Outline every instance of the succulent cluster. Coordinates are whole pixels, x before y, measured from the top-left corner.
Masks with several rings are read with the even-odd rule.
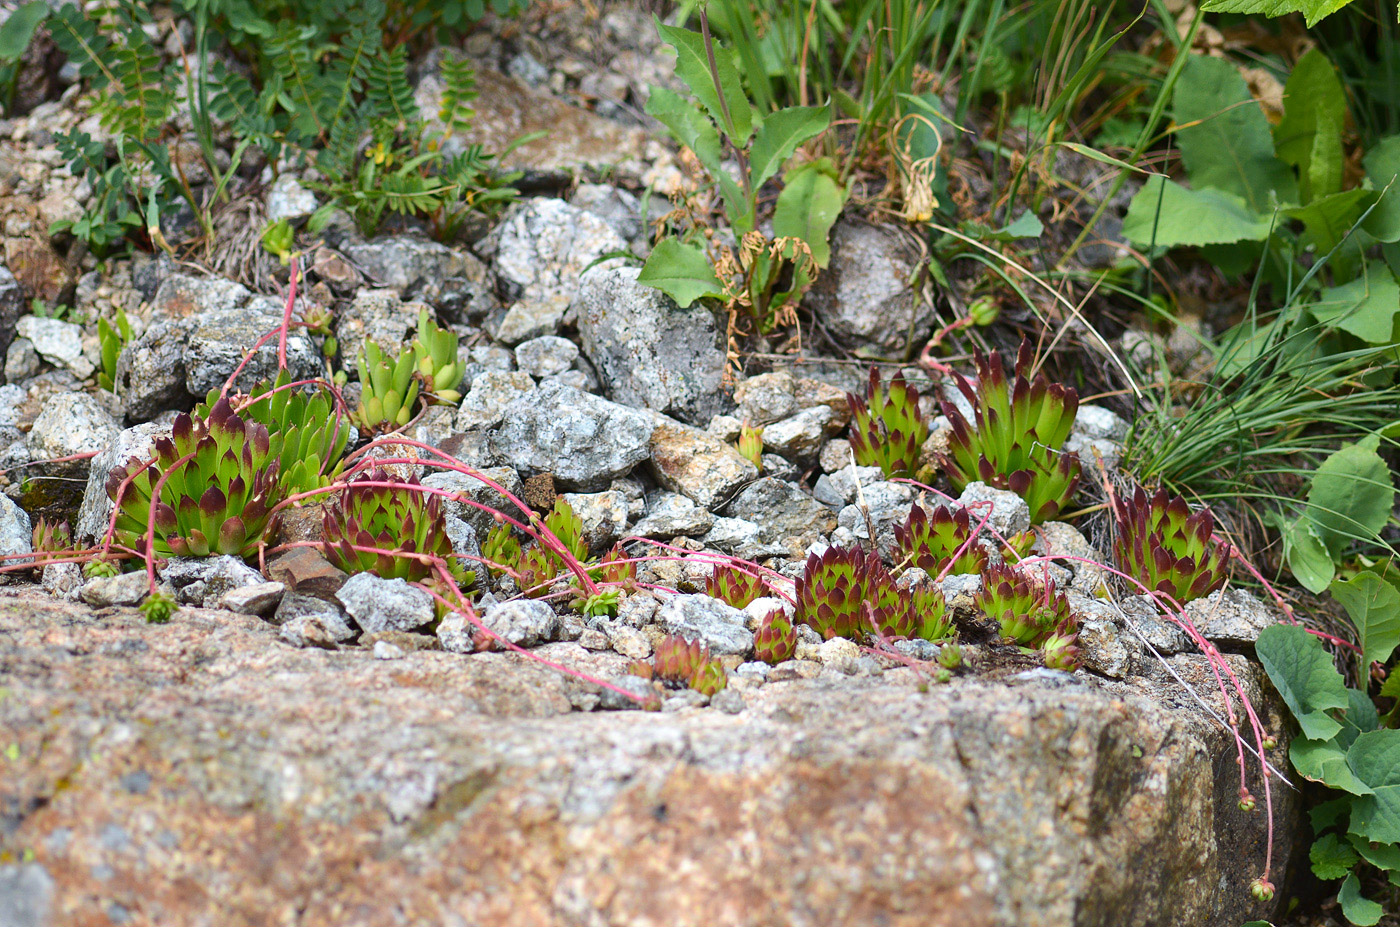
[[[1115,559],[1120,569],[1140,582],[1150,590],[1163,593],[1182,603],[1205,596],[1222,586],[1226,578],[1229,554],[1227,546],[1213,541],[1214,519],[1208,507],[1193,513],[1185,499],[1168,495],[1163,488],[1150,497],[1140,485],[1129,500],[1114,498],[1114,512],[1117,531],[1113,547]]]
[[[421,581],[432,574],[432,564],[422,556],[442,559],[453,566],[453,552],[439,498],[423,491],[416,481],[401,478],[377,467],[363,478],[351,481],[340,493],[335,503],[327,506],[323,516],[323,547],[326,558],[347,573],[371,572],[382,577]],[[378,553],[356,548],[372,548],[389,552]]]
[[[735,608],[742,609],[767,593],[763,582],[759,577],[730,564],[716,564],[712,573],[706,578],[705,589],[707,594],[724,602]]]
[[[931,585],[903,589],[877,555],[862,550],[833,547],[820,554],[811,554],[797,583],[797,620],[810,626],[825,638],[843,637],[858,640],[868,637],[943,639],[951,634],[952,628],[941,591]]]
[[[354,416],[357,425],[368,432],[386,432],[406,425],[412,419],[420,392],[440,402],[454,403],[461,399],[460,387],[466,368],[457,355],[457,337],[452,331],[438,326],[425,309],[419,314],[417,335],[412,346],[404,349],[394,358],[388,357],[376,343],[367,340],[355,362],[362,387],[361,403]]]
[[[272,511],[279,494],[279,473],[266,426],[238,417],[227,398],[218,399],[206,416],[177,415],[170,437],[155,441],[156,462],[146,467],[134,458],[111,472],[106,483],[107,495],[117,504],[116,542],[140,550],[146,541],[148,519],[154,502],[154,552],[160,556],[251,555],[270,526]],[[163,475],[166,479],[158,500],[153,500],[155,488]],[[124,492],[120,489],[129,476],[131,480]]]
[[[902,374],[896,374],[887,386],[882,383],[878,369],[872,367],[865,398],[847,394],[852,416],[850,443],[857,461],[861,466],[879,466],[886,476],[912,476],[918,469],[921,450],[931,431],[919,408],[919,392],[905,382]]]
[[[982,587],[976,597],[976,606],[1000,626],[1002,639],[1022,646],[1043,651],[1046,665],[1053,668],[1072,669],[1078,665],[1077,624],[1063,595],[1055,590],[1052,581],[1038,582],[1011,566],[995,566],[982,571]]]
[[[465,365],[459,360],[457,335],[450,330],[440,327],[431,319],[427,310],[423,309],[419,314],[417,333],[413,346],[416,369],[425,386],[425,390],[442,402],[455,403],[461,399],[460,387],[465,373]]]
[[[549,584],[568,568],[562,556],[552,548],[538,543],[525,550],[509,524],[501,522],[492,529],[482,547],[482,558],[497,566],[490,567],[494,576],[513,571],[522,591],[528,595],[537,596],[548,592]],[[582,520],[576,515],[568,502],[561,496],[555,498],[553,508],[541,519],[537,516],[532,517],[538,531],[551,534],[561,542],[572,557],[581,563],[587,559],[587,546],[584,540]],[[635,581],[636,573],[635,563],[606,567],[607,563],[628,558],[620,548],[615,548],[594,571],[605,569],[614,571],[623,578]]]
[[[291,377],[283,367],[272,384],[260,382],[240,404],[244,419],[263,425],[268,430],[271,456],[277,462],[280,488],[285,496],[317,489],[333,482],[350,434],[350,424],[336,413],[333,395],[323,389],[311,391],[287,388]],[[221,397],[215,389],[193,412],[198,417],[206,416]]]
[[[761,473],[762,469],[763,438],[762,440],[763,429],[746,424],[742,426],[736,448],[740,455],[754,464]]]
[[[635,588],[637,579],[637,563],[619,542],[608,551],[590,573],[594,580],[629,591]]]
[[[1078,406],[1077,392],[1069,386],[1049,383],[1043,374],[1028,380],[1032,360],[1029,342],[1023,340],[1010,379],[999,354],[974,354],[979,379],[975,388],[964,377],[956,376],[957,387],[973,408],[975,422],[970,424],[954,403],[944,401],[940,404],[952,427],[948,453],[941,455],[941,466],[958,492],[974,480],[1017,493],[1027,501],[1033,523],[1052,519],[1063,510],[1076,490],[1080,475],[1080,461],[1075,453],[1060,453],[1073,425]]]
[[[956,574],[979,573],[987,563],[988,553],[975,542],[975,534],[969,513],[965,508],[938,506],[929,512],[919,505],[914,505],[905,523],[894,528],[897,557],[935,577],[940,576],[945,571]]]
[[[656,645],[653,655],[652,670],[654,677],[666,682],[685,685],[712,697],[727,686],[727,674],[722,664],[710,656],[707,646],[699,641],[690,641],[674,635],[665,638]]]
[[[413,350],[404,350],[392,361],[374,341],[366,341],[356,363],[362,389],[360,404],[354,415],[356,424],[368,433],[384,432],[407,425],[412,418],[420,387]]]
[[[56,557],[61,557],[75,552],[70,526],[67,521],[49,522],[41,516],[33,527],[31,537],[31,549],[38,555],[35,559],[36,566],[42,566],[46,561]]]
[[[804,566],[803,575],[796,580],[797,620],[811,627],[826,639],[837,637],[859,638],[864,632],[864,604],[867,593],[866,578],[872,558],[878,564],[878,556],[857,548],[830,547],[821,554],[810,554]]]
[[[797,639],[795,627],[783,609],[774,609],[763,618],[755,632],[754,643],[754,659],[773,665],[792,659],[795,655]]]

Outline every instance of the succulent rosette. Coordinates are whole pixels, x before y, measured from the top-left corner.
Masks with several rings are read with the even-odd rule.
[[[116,541],[135,550],[144,548],[155,488],[163,475],[167,477],[155,505],[153,552],[160,556],[200,557],[221,554],[250,557],[271,525],[272,509],[280,497],[277,460],[271,456],[269,435],[265,426],[237,416],[227,398],[220,398],[204,416],[177,415],[170,437],[155,441],[155,462],[145,467],[134,458],[111,472],[106,483],[107,495],[117,504]],[[130,475],[131,481],[123,491],[122,484]]]
[[[867,577],[872,561],[879,563],[878,555],[855,548],[831,547],[821,554],[810,554],[805,564],[803,574],[796,582],[797,621],[813,628],[827,640],[838,636],[856,639],[863,635],[865,627],[864,604],[868,594]]]
[[[873,636],[892,640],[920,638],[933,641],[945,639],[952,634],[952,625],[946,611],[946,604],[940,588],[931,582],[924,582],[912,587],[903,587],[878,560],[870,561],[866,576],[868,593],[864,611],[866,628]]]
[[[971,518],[966,508],[934,507],[931,513],[916,503],[911,509],[909,516],[903,525],[896,525],[894,529],[897,557],[935,577],[939,576],[952,560],[951,573],[968,574],[980,572],[987,562],[987,552],[979,545],[972,541],[974,534]]]
[[[452,548],[438,496],[423,491],[416,481],[401,478],[377,467],[365,477],[351,481],[339,495],[337,502],[327,507],[323,517],[323,549],[328,560],[347,573],[371,572],[382,577],[421,581],[432,573],[431,563],[415,555],[427,555],[455,564]],[[389,552],[379,553],[356,548],[372,548]]]
[[[1030,648],[1040,648],[1056,634],[1072,637],[1078,631],[1065,598],[1055,590],[1052,581],[1036,581],[1012,566],[988,567],[982,574],[982,588],[975,598],[977,607],[999,624],[1003,640]]]
[[[1154,592],[1162,592],[1181,604],[1204,596],[1221,587],[1226,579],[1229,555],[1228,545],[1213,542],[1214,520],[1209,507],[1193,512],[1184,498],[1170,495],[1162,488],[1150,497],[1140,485],[1129,500],[1114,499],[1114,512],[1117,531],[1113,546],[1115,559],[1119,568]]]
[[[1043,373],[1029,381],[1032,357],[1029,342],[1023,340],[1010,379],[999,354],[974,353],[979,382],[974,386],[958,374],[955,385],[973,409],[974,421],[970,422],[953,402],[944,401],[940,404],[952,427],[948,451],[940,457],[941,466],[958,492],[975,480],[1016,493],[1027,501],[1033,523],[1052,519],[1065,508],[1079,484],[1080,462],[1076,454],[1060,451],[1070,434],[1078,408],[1078,393],[1070,386],[1049,383]]]
[[[333,395],[326,389],[311,391],[287,388],[291,377],[283,367],[271,385],[262,381],[252,389],[240,413],[244,419],[264,426],[269,432],[270,456],[277,461],[280,488],[286,496],[320,488],[332,482],[351,431],[350,419],[336,415]],[[211,391],[205,401],[194,409],[195,417],[206,417],[220,398],[218,391]]]
[[[712,697],[727,687],[728,678],[727,673],[722,664],[713,659],[707,659],[695,672],[691,677],[688,682],[690,688],[703,694]]]
[[[765,586],[760,578],[729,564],[717,564],[705,583],[706,593],[738,609],[742,609],[765,594]]]
[[[774,609],[764,617],[755,633],[754,646],[754,659],[773,665],[792,659],[795,654],[797,639],[795,626],[782,609]]]
[[[852,415],[850,441],[857,463],[863,466],[879,466],[886,476],[912,476],[918,469],[921,450],[931,431],[919,408],[919,392],[908,385],[901,374],[896,374],[887,385],[882,383],[878,369],[872,367],[865,398],[847,393]]]

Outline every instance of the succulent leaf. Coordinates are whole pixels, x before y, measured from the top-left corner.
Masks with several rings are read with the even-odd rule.
[[[975,542],[971,516],[964,507],[935,506],[930,513],[919,505],[914,505],[905,523],[894,527],[897,557],[923,570],[936,578],[946,572],[960,574],[979,573],[988,561],[987,552]]]
[[[454,572],[460,574],[446,530],[446,524],[438,496],[424,492],[416,481],[401,478],[377,467],[364,478],[351,481],[332,505],[327,506],[323,516],[323,550],[328,560],[347,573],[372,572],[382,577],[421,581],[432,573],[432,565],[414,554],[445,560]],[[357,546],[386,550],[389,554],[357,550]],[[388,487],[363,485],[369,482],[392,484]]]
[[[1078,407],[1077,391],[1068,386],[1049,383],[1042,373],[1028,381],[1032,360],[1029,342],[1023,339],[1010,379],[1000,354],[984,355],[978,350],[973,357],[979,378],[975,387],[963,377],[956,376],[956,386],[974,410],[971,423],[953,402],[944,401],[940,404],[952,427],[948,451],[940,456],[940,463],[956,490],[960,491],[970,482],[979,481],[1014,492],[1026,499],[1034,524],[1051,519],[1064,509],[1078,486],[1081,465],[1076,454],[1060,452],[1071,431]]]
[[[920,452],[929,435],[929,427],[919,408],[919,392],[908,385],[901,374],[896,374],[887,385],[883,384],[878,369],[872,366],[865,397],[847,394],[852,416],[850,442],[857,461],[861,466],[879,466],[886,476],[912,476],[918,469]]]
[[[1182,604],[1209,594],[1223,585],[1228,574],[1229,546],[1213,541],[1214,519],[1208,507],[1193,513],[1184,498],[1171,496],[1162,488],[1150,497],[1139,485],[1129,498],[1114,498],[1116,534],[1113,547],[1117,567],[1152,591],[1164,593]]]
[[[153,549],[158,556],[207,556],[212,552],[209,538],[220,539],[226,524],[236,521],[238,528],[229,530],[227,542],[219,550],[248,558],[271,527],[271,510],[282,495],[278,480],[278,462],[269,453],[270,443],[265,425],[237,416],[227,398],[222,397],[192,414],[180,414],[173,423],[171,437],[155,441],[155,464],[144,467],[135,459],[113,470],[106,483],[108,496],[117,503],[116,540],[124,546],[143,550],[153,505],[155,518]],[[163,475],[167,475],[159,500],[152,499],[154,487]],[[124,493],[120,487],[130,477]]]
[[[706,578],[705,588],[707,594],[739,609],[743,609],[766,593],[765,586],[760,578],[730,564],[717,564],[710,576]]]

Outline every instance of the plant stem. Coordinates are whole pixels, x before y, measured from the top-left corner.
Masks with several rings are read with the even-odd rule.
[[[716,92],[722,117],[724,121],[725,135],[731,150],[739,163],[741,180],[746,202],[756,225],[756,197],[751,185],[749,161],[747,155],[737,142],[735,137],[737,133],[719,76],[707,14],[703,6],[699,12],[699,17],[708,65]]]

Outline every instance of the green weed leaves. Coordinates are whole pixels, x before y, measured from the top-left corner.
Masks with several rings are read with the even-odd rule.
[[[1315,876],[1325,880],[1344,879],[1338,895],[1344,915],[1355,925],[1373,925],[1379,920],[1380,906],[1361,895],[1358,867],[1372,866],[1388,874],[1393,883],[1400,878],[1400,730],[1393,729],[1393,715],[1385,727],[1366,691],[1348,688],[1319,639],[1300,626],[1279,624],[1263,630],[1255,649],[1270,678],[1303,731],[1290,747],[1290,758],[1298,774],[1334,789],[1338,797],[1313,809],[1313,828],[1319,835],[1309,854]],[[1383,642],[1370,641],[1365,659],[1389,660],[1400,637],[1400,629]],[[1388,582],[1372,577],[1398,596]]]

